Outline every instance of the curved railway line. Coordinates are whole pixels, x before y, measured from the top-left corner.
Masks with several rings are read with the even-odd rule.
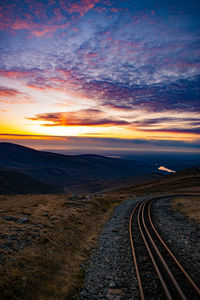
[[[182,300],[191,299],[193,300],[200,299],[200,290],[196,284],[165,243],[153,223],[151,215],[151,203],[156,200],[167,197],[166,196],[139,202],[134,208],[130,217],[129,224],[129,230],[132,253],[140,294],[141,300],[148,299],[166,299],[170,300],[177,299],[184,299]]]

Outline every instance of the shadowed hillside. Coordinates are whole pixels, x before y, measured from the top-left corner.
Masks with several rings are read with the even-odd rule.
[[[139,184],[134,182],[123,187],[122,188],[112,189],[112,195],[118,194],[125,195],[131,194],[138,194],[161,193],[168,193],[183,192],[181,191],[194,193],[196,192],[200,192],[200,170],[195,167],[190,167],[192,168],[185,169],[176,173],[171,174],[158,179],[149,180],[148,182]]]
[[[55,193],[56,191],[55,189],[51,187],[46,184],[42,183],[38,180],[32,178],[26,175],[22,174],[18,172],[8,171],[1,171],[0,169],[0,194],[25,194],[29,193],[34,194],[38,194]]]
[[[0,170],[16,172],[22,173],[51,186],[59,192],[68,191],[75,186],[76,191],[82,190],[87,191],[96,191],[101,190],[107,180],[123,178],[128,178],[140,175],[153,173],[155,170],[154,166],[148,163],[144,163],[139,161],[118,159],[95,155],[84,155],[72,156],[40,151],[10,143],[0,143]]]

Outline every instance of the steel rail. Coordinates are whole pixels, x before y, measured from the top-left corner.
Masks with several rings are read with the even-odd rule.
[[[158,276],[165,292],[166,296],[168,300],[172,300],[173,299],[165,282],[160,271],[152,253],[146,239],[144,235],[144,233],[141,226],[140,217],[141,210],[144,205],[145,205],[145,201],[143,201],[140,206],[139,208],[138,215],[138,224],[140,231],[141,234],[147,250],[151,259]]]
[[[140,204],[140,202],[138,202],[134,208],[131,214],[129,221],[129,233],[131,246],[132,252],[133,260],[135,267],[136,275],[138,283],[139,289],[141,300],[145,300],[144,293],[141,280],[140,274],[139,270],[136,256],[135,249],[133,241],[132,228],[132,222],[133,216],[135,213],[137,208]]]
[[[193,287],[200,296],[200,290],[196,284],[182,266],[167,246],[157,231],[152,221],[151,214],[151,203],[155,200],[161,199],[162,198],[178,196],[184,196],[182,195],[166,195],[147,200],[141,201],[136,204],[131,214],[129,221],[129,232],[132,254],[133,260],[135,267],[141,300],[145,300],[145,296],[144,293],[138,265],[133,236],[132,228],[133,218],[138,208],[137,216],[137,220],[138,228],[150,257],[157,274],[163,287],[166,296],[168,300],[172,300],[173,299],[166,283],[160,271],[157,263],[154,257],[155,257],[157,257],[166,271],[170,280],[183,300],[187,300],[187,299],[181,288],[175,278],[166,262],[158,249],[158,248],[154,242],[145,222],[145,217],[146,213],[145,210],[147,206],[147,218],[150,225],[153,230],[161,243],[167,251],[174,261],[179,268],[185,276],[188,281]],[[155,252],[154,254],[150,248],[150,243]],[[183,195],[186,196],[198,196],[196,195]],[[145,235],[147,235],[147,240],[145,236]],[[155,256],[155,253],[158,254]]]
[[[148,216],[150,224],[158,238],[167,251],[175,262],[179,268],[185,276],[186,278],[196,291],[200,296],[200,290],[196,284],[192,279],[185,269],[183,267],[179,262],[172,252],[171,251],[167,246],[159,234],[154,225],[152,221],[151,214],[151,204],[154,199],[148,203]]]
[[[163,257],[158,248],[154,242],[146,225],[144,215],[144,211],[146,204],[147,206],[147,201],[146,201],[143,206],[142,209],[142,221],[144,228],[153,247],[156,252],[157,255],[163,266],[168,274],[169,277],[173,284],[176,288],[176,289],[183,300],[187,300],[187,299],[181,288],[175,278],[169,267]]]

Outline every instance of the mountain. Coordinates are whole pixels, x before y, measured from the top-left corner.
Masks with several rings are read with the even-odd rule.
[[[79,187],[85,191],[89,190],[97,191],[101,189],[101,182],[110,179],[128,178],[140,175],[149,174],[156,171],[155,167],[151,164],[147,162],[144,163],[140,161],[118,159],[95,155],[90,154],[86,155],[78,155],[76,156],[59,154],[41,151],[36,150],[19,145],[10,143],[0,143],[0,170],[16,172],[26,175],[43,183],[49,185],[60,192],[71,190],[69,189],[76,186],[77,192]]]
[[[53,188],[45,184],[41,183],[41,182],[26,175],[22,174],[18,172],[8,171],[1,171],[0,169],[0,194],[25,194],[29,193],[34,194],[51,194],[56,192],[57,191]]]

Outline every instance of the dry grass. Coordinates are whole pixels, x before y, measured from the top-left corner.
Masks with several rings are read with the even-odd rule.
[[[66,195],[18,195],[16,196],[0,196],[0,219],[2,230],[1,241],[3,246],[1,258],[2,262],[0,269],[0,281],[3,292],[2,299],[39,299],[43,300],[48,299],[70,299],[72,294],[81,286],[84,276],[84,271],[80,265],[86,262],[89,256],[91,248],[96,245],[97,237],[105,222],[106,222],[119,199],[112,200],[99,195],[94,195],[91,199],[87,200],[82,196],[72,199]],[[15,217],[15,220],[7,220],[6,217]],[[27,218],[25,223],[20,223],[23,218]]]
[[[173,199],[171,204],[173,209],[176,211],[179,211],[184,214],[187,218],[192,219],[199,223],[200,223],[200,198],[199,196],[197,197],[186,197],[178,198],[178,197]]]

